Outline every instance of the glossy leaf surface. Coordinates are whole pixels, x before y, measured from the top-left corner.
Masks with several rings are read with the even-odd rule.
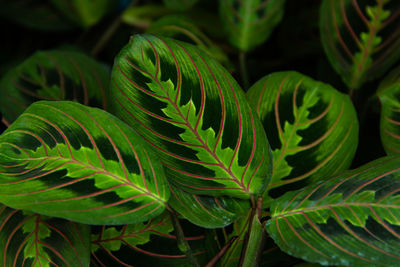
[[[88,266],[90,258],[90,227],[86,225],[82,225],[56,218],[51,218],[41,215],[12,209],[5,206],[1,205],[0,210],[0,237],[2,241],[0,243],[0,265],[5,267],[12,266]]]
[[[108,71],[98,63],[89,57],[81,53],[69,51],[53,50],[49,51],[37,52],[15,68],[9,71],[0,81],[0,108],[3,115],[6,120],[11,123],[32,103],[39,100],[74,100],[86,105],[107,108],[107,96],[109,77]]]
[[[76,24],[84,28],[90,27],[95,24],[108,12],[116,5],[116,1],[110,0],[50,0],[54,6],[68,18]]]
[[[357,89],[365,82],[381,76],[394,63],[400,58],[400,2],[395,0],[379,0],[375,1],[347,0],[323,0],[320,11],[320,29],[322,44],[330,62],[334,68],[340,75],[349,88],[353,89]]]
[[[99,109],[91,108],[72,102],[39,101],[31,105],[0,137],[0,202],[14,208],[31,210],[45,215],[60,217],[88,224],[124,224],[145,221],[161,213],[164,209],[169,193],[162,167],[157,158],[144,141],[127,125],[115,117]]]
[[[220,6],[220,16],[228,35],[230,43],[242,51],[246,51],[250,50],[256,46],[261,44],[268,38],[275,27],[282,19],[284,11],[285,0],[248,0],[244,1],[232,0],[219,0]]]
[[[189,193],[172,185],[170,186],[171,196],[169,200],[171,207],[192,223],[205,228],[217,228],[227,226],[244,214],[250,209],[250,201],[228,197],[203,196]]]
[[[337,91],[329,85],[319,82],[297,72],[279,72],[267,76],[263,78],[250,88],[247,94],[249,100],[258,113],[268,137],[273,153],[273,175],[268,187],[269,193],[264,195],[265,201],[270,197],[275,198],[289,190],[297,189],[347,169],[350,165],[356,150],[358,141],[358,122],[355,110],[348,96]]]
[[[263,192],[268,182],[271,169],[270,151],[267,139],[257,116],[248,103],[245,96],[236,82],[222,66],[204,52],[194,46],[167,38],[161,39],[151,35],[135,35],[117,57],[113,68],[111,88],[115,114],[132,126],[140,135],[158,151],[166,171],[167,178],[176,185],[192,193],[219,196],[225,195],[248,199],[252,194],[259,194]]]
[[[397,266],[400,259],[400,200],[398,192],[400,191],[400,158],[386,157],[372,162],[357,169],[329,179],[325,182],[311,185],[305,189],[288,193],[273,202],[271,209],[271,218],[267,223],[267,230],[281,249],[290,254],[308,261],[328,265],[361,266]]]
[[[396,154],[400,153],[400,67],[394,69],[381,84],[377,94],[379,97],[381,104],[380,133],[383,146],[387,154]]]
[[[185,256],[178,250],[176,238],[173,234],[173,227],[168,212],[145,223],[125,225],[119,228],[107,226],[102,226],[99,232],[92,235],[92,257],[94,261],[102,266],[140,266],[146,266],[162,264],[162,266],[190,266]],[[203,234],[196,236],[190,236],[186,237],[192,248],[194,253],[201,262],[205,260],[205,251],[203,244],[205,237]]]

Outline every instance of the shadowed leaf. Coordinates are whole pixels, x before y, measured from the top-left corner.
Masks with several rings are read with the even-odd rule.
[[[395,0],[382,0],[372,1],[350,0],[323,0],[320,11],[320,31],[323,46],[330,62],[350,89],[357,89],[365,82],[377,78],[387,71],[400,57],[400,2]]]
[[[98,63],[84,54],[70,51],[53,50],[47,51],[37,52],[15,68],[9,71],[0,81],[0,108],[3,115],[6,120],[11,123],[32,103],[39,100],[74,100],[86,105],[96,106],[105,109],[107,108],[107,96],[109,77],[108,71]]]
[[[10,266],[39,266],[43,267],[48,266],[88,266],[90,257],[90,227],[86,225],[82,225],[56,218],[51,218],[41,215],[23,211],[16,210],[0,205],[0,264],[5,267]]]

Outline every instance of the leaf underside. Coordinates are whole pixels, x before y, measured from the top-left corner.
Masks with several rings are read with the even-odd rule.
[[[381,0],[373,1],[349,0],[323,0],[320,11],[320,29],[322,44],[330,62],[336,71],[342,78],[349,88],[354,89],[361,87],[364,82],[377,78],[386,72],[400,57],[400,2],[396,0]]]
[[[357,169],[332,178],[322,183],[308,186],[306,189],[288,193],[273,202],[271,209],[271,218],[267,223],[267,230],[281,249],[290,254],[308,261],[315,262],[325,265],[364,266],[397,266],[400,259],[400,199],[399,195],[400,187],[400,157],[385,157],[372,162]]]
[[[270,177],[271,163],[269,146],[262,126],[237,83],[221,65],[198,48],[185,43],[166,38],[160,39],[153,35],[135,35],[116,58],[112,74],[111,92],[114,113],[130,125],[152,146],[158,151],[166,171],[166,176],[174,185],[192,193],[220,196],[225,195],[248,199],[252,194],[259,194],[264,191]]]
[[[43,51],[37,52],[18,66],[7,73],[0,81],[0,109],[5,119],[10,123],[14,121],[29,105],[38,100],[71,100],[79,102],[86,105],[107,109],[107,101],[109,74],[104,67],[89,57],[81,53],[69,51],[54,50],[50,51]]]
[[[220,0],[219,3],[220,4],[219,8],[221,20],[225,27],[230,43],[242,51],[248,51],[267,40],[273,30],[283,17],[285,0],[248,0],[244,1],[234,0]]]
[[[168,188],[162,167],[154,153],[140,137],[124,123],[115,117],[99,109],[91,108],[72,102],[39,101],[31,105],[0,137],[0,202],[14,208],[31,210],[45,215],[60,217],[88,224],[121,224],[145,221],[161,213],[169,196]]]
[[[264,197],[264,202],[277,197],[288,191],[301,188],[309,184],[326,178],[348,168],[354,156],[358,142],[358,122],[356,112],[348,96],[337,91],[329,85],[319,82],[297,72],[278,72],[264,77],[249,89],[247,96],[250,102],[256,110],[262,122],[272,148],[273,160],[273,174]]]
[[[9,208],[5,206],[0,206],[0,264],[5,267],[10,266],[39,266],[44,267],[49,266],[88,266],[90,258],[90,227],[86,225],[82,225],[56,218],[51,218],[37,214],[27,213]]]

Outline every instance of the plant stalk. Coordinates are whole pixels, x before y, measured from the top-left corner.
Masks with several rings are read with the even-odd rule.
[[[238,236],[235,236],[231,238],[221,249],[205,266],[206,267],[214,267],[218,262],[225,254],[227,251],[238,238]]]
[[[183,230],[180,223],[176,213],[175,211],[169,208],[168,210],[170,214],[173,225],[177,240],[178,246],[178,247],[181,251],[185,253],[192,266],[196,267],[200,267],[200,266],[189,245],[187,241],[184,236]]]
[[[247,69],[246,58],[246,52],[244,51],[240,51],[239,54],[239,58],[240,70],[242,79],[243,87],[245,88],[243,88],[246,92],[249,88],[249,82]]]
[[[121,24],[122,23],[121,16],[118,16],[111,24],[106,30],[97,43],[93,48],[91,52],[91,54],[93,57],[97,56],[100,51],[103,50],[103,49],[115,33],[117,31]]]

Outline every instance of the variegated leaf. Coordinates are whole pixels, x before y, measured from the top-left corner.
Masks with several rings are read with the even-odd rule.
[[[282,250],[294,256],[313,262],[317,262],[324,265],[361,266],[397,266],[400,260],[400,157],[385,157],[372,162],[357,169],[329,179],[324,182],[311,185],[304,189],[288,193],[274,201],[271,208],[271,218],[267,223],[267,230]]]
[[[400,67],[397,67],[382,81],[379,87],[377,94],[380,100],[381,104],[380,132],[382,143],[385,150],[388,155],[393,154],[400,154]]]
[[[222,22],[223,23],[228,34],[229,40],[231,44],[243,51],[247,51],[262,43],[268,38],[275,27],[282,19],[284,10],[285,0],[223,0],[219,0],[220,6],[220,14]]]
[[[182,254],[179,250],[176,244],[176,238],[173,234],[173,227],[168,212],[145,223],[131,224],[120,227],[102,226],[98,233],[92,234],[92,257],[93,261],[101,266],[108,266],[106,265],[119,266],[149,266],[162,264],[162,266],[189,266],[190,262],[186,259],[186,255]],[[205,237],[202,233],[201,235],[185,237],[190,244],[196,257],[202,262],[206,261],[205,255],[206,251],[203,245]]]
[[[113,68],[111,88],[113,105],[115,114],[132,126],[142,137],[158,151],[170,182],[192,193],[218,196],[227,195],[242,198],[248,198],[252,195],[262,193],[269,181],[271,166],[269,145],[259,119],[248,103],[244,94],[236,82],[221,65],[195,46],[165,38],[161,39],[151,35],[135,35],[117,57]]]
[[[249,91],[247,95],[249,100],[253,105],[262,121],[273,151],[273,175],[263,200],[268,201],[270,197],[275,198],[289,190],[297,189],[347,169],[351,163],[358,144],[358,122],[355,110],[348,96],[337,91],[330,86],[314,80],[297,72],[279,72],[267,76],[258,81]]]
[[[162,167],[153,151],[131,128],[115,117],[99,109],[91,108],[72,102],[39,101],[33,104],[0,136],[0,202],[14,208],[31,210],[45,215],[60,217],[88,224],[123,224],[145,221],[163,212],[169,193]]]
[[[0,81],[0,109],[5,119],[10,123],[14,121],[29,105],[38,100],[74,100],[86,105],[101,107],[107,110],[107,101],[109,74],[105,68],[89,57],[81,53],[77,52],[57,50],[37,52],[14,69],[10,70]]]
[[[172,208],[181,214],[185,218],[194,224],[206,228],[217,228],[227,226],[245,214],[250,208],[250,203],[249,201],[236,198],[228,197],[203,196],[189,193],[172,185],[170,186],[171,196],[168,203],[170,204]]]
[[[396,0],[378,0],[372,1],[350,0],[323,0],[320,11],[320,29],[322,44],[330,62],[334,68],[340,75],[349,88],[354,89],[358,89],[366,81],[371,80],[380,76],[388,70],[388,68],[400,58],[400,2]]]
[[[41,215],[23,211],[16,210],[0,205],[0,263],[2,267],[15,266],[35,266],[39,267],[62,266],[88,266],[90,259],[90,227],[56,218],[51,218]]]

